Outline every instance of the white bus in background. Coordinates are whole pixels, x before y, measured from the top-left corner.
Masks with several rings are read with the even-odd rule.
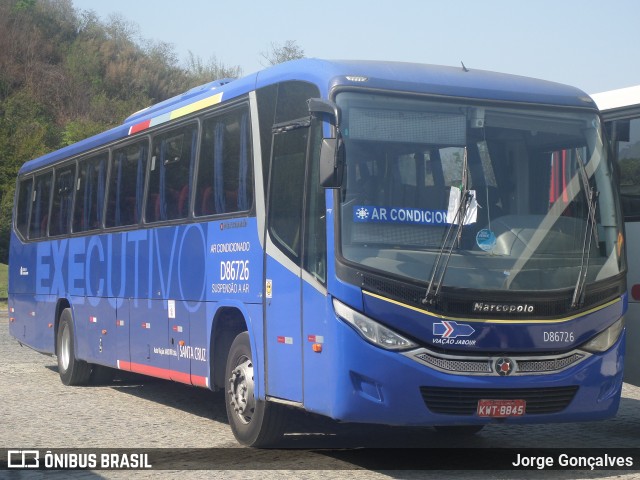
[[[614,156],[619,168],[621,203],[625,222],[628,265],[628,280],[629,308],[626,316],[627,342],[624,379],[629,383],[640,386],[640,348],[636,348],[640,343],[640,85],[619,89],[591,95],[601,111],[612,144]]]

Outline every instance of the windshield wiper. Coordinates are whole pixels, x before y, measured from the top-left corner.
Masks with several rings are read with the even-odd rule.
[[[584,234],[580,269],[577,281],[574,290],[572,301],[571,308],[580,308],[584,305],[585,293],[585,287],[591,248],[592,239],[594,236],[598,244],[599,240],[596,224],[596,216],[597,200],[599,193],[595,188],[590,186],[587,172],[579,152],[576,150],[578,161],[580,168],[580,174],[584,188],[588,210],[588,216]]]
[[[472,202],[473,196],[468,188],[468,174],[467,149],[465,146],[463,160],[462,185],[460,201],[454,217],[448,227],[432,269],[425,297],[421,300],[424,305],[434,305],[438,298],[443,281],[455,244],[460,242],[462,227],[466,218],[468,209]],[[454,235],[452,235],[454,225],[456,225],[456,230]],[[444,256],[444,261],[441,267]],[[436,275],[438,278],[436,282]]]

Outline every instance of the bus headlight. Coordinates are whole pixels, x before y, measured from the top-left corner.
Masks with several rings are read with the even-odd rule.
[[[610,348],[618,339],[624,327],[624,317],[622,317],[607,329],[582,346],[581,349],[594,353],[599,353],[604,352]]]
[[[388,350],[400,350],[413,348],[417,346],[416,344],[388,328],[378,323],[366,316],[354,310],[337,300],[333,298],[333,304],[336,315],[353,326],[356,330],[364,339],[373,344]]]

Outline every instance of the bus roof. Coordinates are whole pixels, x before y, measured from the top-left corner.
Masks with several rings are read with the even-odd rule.
[[[112,129],[25,163],[20,170],[20,174],[30,172],[52,163],[92,150],[165,122],[197,111],[220,102],[248,93],[252,90],[283,81],[296,80],[312,82],[318,86],[322,97],[327,98],[333,89],[341,87],[365,87],[373,89],[424,94],[447,97],[587,108],[595,108],[593,101],[581,90],[557,83],[525,77],[466,68],[395,62],[367,61],[332,61],[316,59],[301,59],[280,64],[236,80],[217,80],[192,89],[182,94],[135,113],[126,119],[123,124]]]
[[[599,93],[591,95],[600,110],[603,111],[611,110],[640,104],[640,85],[634,86]]]

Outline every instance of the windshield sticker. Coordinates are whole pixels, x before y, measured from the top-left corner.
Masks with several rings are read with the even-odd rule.
[[[375,223],[396,223],[422,225],[447,225],[447,212],[443,210],[431,210],[411,208],[402,208],[375,206],[354,206],[353,213],[353,221],[360,223],[374,222]]]
[[[477,222],[477,205],[475,190],[470,190],[471,199],[466,205],[466,209],[460,207],[461,191],[458,187],[450,187],[449,199],[447,209],[429,209],[394,207],[366,205],[357,205],[353,207],[353,221],[357,223],[392,223],[422,225],[441,225],[458,224],[458,216],[464,214],[464,225],[471,224]]]
[[[476,238],[476,242],[479,248],[483,250],[488,252],[493,250],[496,244],[496,236],[491,230],[487,229],[482,229],[477,233]]]
[[[460,206],[462,195],[461,189],[452,185],[450,188],[447,216],[447,223],[459,224],[457,217],[459,214]],[[477,220],[477,214],[478,204],[476,198],[476,190],[468,190],[469,194],[471,195],[471,199],[467,206],[463,224],[467,225],[475,223]]]

